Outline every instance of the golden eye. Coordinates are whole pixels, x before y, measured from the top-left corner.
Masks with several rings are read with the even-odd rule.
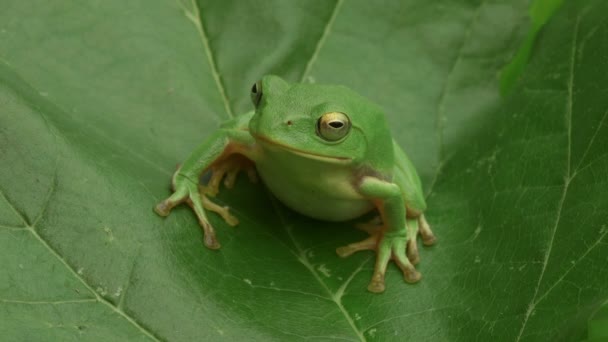
[[[330,112],[326,113],[318,119],[317,126],[317,134],[327,141],[336,141],[341,139],[345,137],[348,133],[351,127],[351,123],[347,115],[343,113],[339,112]]]
[[[261,100],[262,96],[262,85],[261,81],[258,81],[252,86],[251,91],[251,99],[255,107],[257,107]]]

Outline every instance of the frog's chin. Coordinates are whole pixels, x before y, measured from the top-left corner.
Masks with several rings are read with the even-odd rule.
[[[290,146],[277,142],[266,137],[259,135],[254,135],[255,139],[261,144],[274,149],[280,149],[308,159],[316,160],[329,163],[338,164],[349,164],[352,162],[352,158],[336,156],[329,156],[318,154],[303,150]]]

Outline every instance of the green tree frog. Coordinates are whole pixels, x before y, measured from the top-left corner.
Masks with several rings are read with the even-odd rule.
[[[206,210],[219,213],[230,226],[239,223],[227,210],[208,199],[217,193],[222,179],[227,188],[232,187],[238,171],[247,170],[253,181],[258,174],[275,197],[294,211],[320,220],[335,221],[351,220],[377,208],[379,219],[362,226],[371,235],[366,239],[337,249],[337,254],[343,258],[362,250],[375,250],[377,254],[374,270],[367,290],[378,293],[385,290],[384,278],[388,263],[392,259],[403,273],[406,282],[415,283],[422,277],[414,266],[419,260],[416,239],[419,234],[425,245],[433,245],[435,238],[423,214],[426,207],[420,180],[414,167],[406,155],[392,137],[383,112],[380,107],[344,86],[309,84],[289,84],[278,76],[268,75],[252,86],[251,97],[255,110],[226,122],[202,143],[178,169],[172,177],[173,194],[155,207],[156,214],[167,216],[172,208],[181,203],[188,203],[196,214],[204,234],[204,243],[208,248],[218,249],[220,245],[208,220]],[[211,171],[211,178],[205,186],[199,185],[201,174]]]

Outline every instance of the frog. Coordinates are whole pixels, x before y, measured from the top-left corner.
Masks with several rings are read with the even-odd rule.
[[[383,109],[372,101],[343,85],[308,83],[290,83],[275,75],[266,75],[252,85],[250,94],[253,110],[222,123],[218,129],[204,140],[177,169],[171,179],[173,193],[153,208],[159,216],[168,216],[175,206],[185,203],[191,206],[202,229],[204,245],[211,249],[220,249],[220,244],[207,215],[209,211],[220,215],[229,226],[238,225],[238,219],[230,213],[229,207],[220,206],[211,200],[218,192],[222,179],[226,188],[232,188],[238,173],[246,171],[252,181],[260,179],[276,199],[294,211],[314,219],[335,222],[351,221],[376,211],[378,217],[357,225],[370,235],[365,239],[335,249],[339,257],[347,257],[358,251],[372,250],[377,252],[373,271],[367,290],[374,293],[385,292],[385,275],[391,259],[397,265],[406,283],[416,283],[422,278],[415,266],[420,260],[416,241],[420,236],[423,244],[429,246],[435,244],[436,238],[424,216],[427,207],[420,179],[413,164],[393,137]],[[204,174],[210,175],[206,184],[200,180]]]

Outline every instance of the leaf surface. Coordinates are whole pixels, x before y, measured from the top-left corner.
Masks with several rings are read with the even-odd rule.
[[[603,15],[608,9],[604,1],[566,2],[539,33],[528,64],[508,97],[500,98],[499,73],[518,50],[528,29],[529,2],[521,0],[387,2],[381,5],[360,0],[291,2],[183,1],[8,1],[0,12],[0,259],[0,335],[12,340],[292,340],[304,339],[381,340],[580,340],[586,338],[587,322],[608,298],[608,96],[608,27]],[[168,184],[174,168],[222,121],[250,109],[248,89],[253,82],[266,73],[276,73],[293,82],[341,83],[384,106],[394,135],[416,164],[428,196],[428,216],[440,243],[421,251],[423,280],[414,286],[405,284],[396,266],[389,267],[386,293],[376,296],[365,291],[375,260],[370,252],[339,259],[334,248],[364,237],[350,222],[337,224],[312,220],[287,210],[262,186],[240,178],[234,190],[223,190],[217,201],[229,205],[242,223],[234,229],[212,216],[223,249],[216,252],[204,249],[197,221],[188,207],[179,207],[165,220],[153,214],[152,207],[169,193]]]

